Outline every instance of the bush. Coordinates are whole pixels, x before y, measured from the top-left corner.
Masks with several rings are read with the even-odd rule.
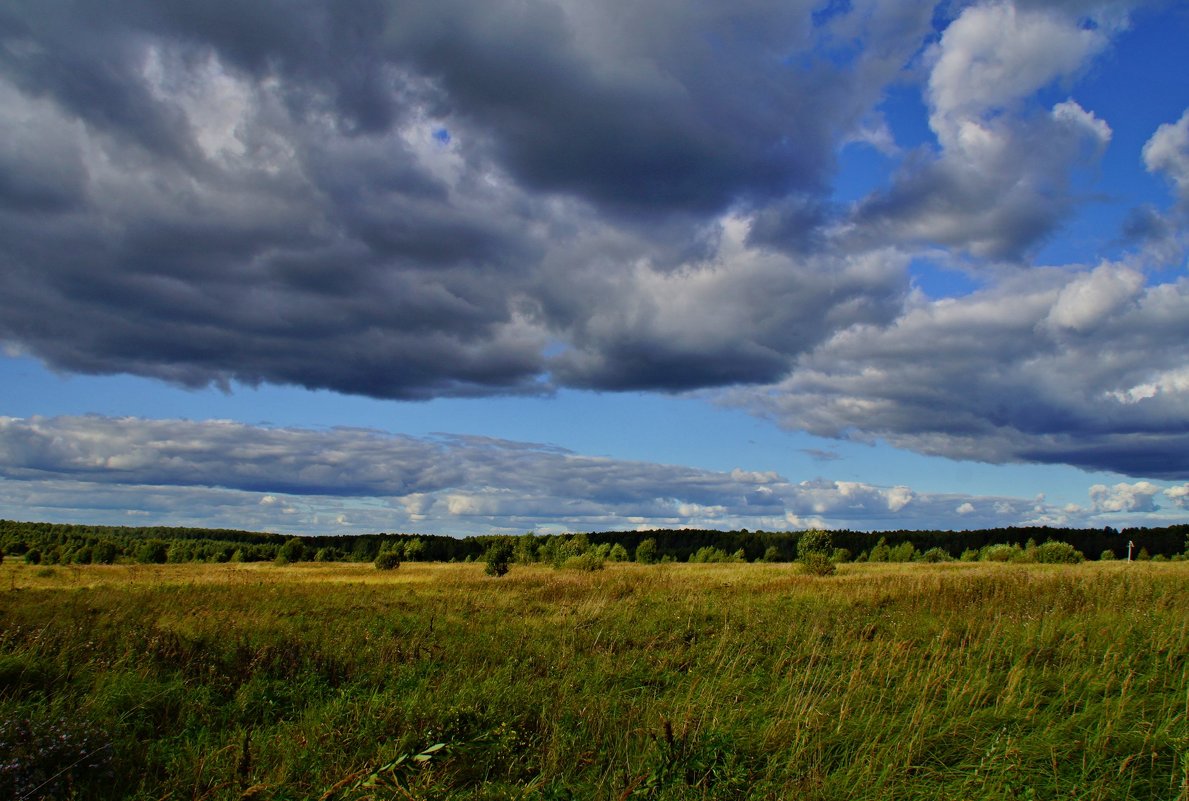
[[[806,574],[818,576],[828,576],[834,574],[836,570],[836,566],[824,553],[812,551],[801,557],[800,562],[802,570]]]
[[[505,539],[498,539],[489,546],[485,554],[485,573],[490,576],[500,578],[509,572],[514,553],[513,543]]]
[[[613,562],[624,562],[628,561],[628,554],[626,549],[622,544],[616,543],[611,548],[608,555],[608,559]]]
[[[603,559],[593,552],[589,551],[580,554],[566,558],[562,564],[562,568],[586,571],[595,571],[604,569],[604,563]]]
[[[971,562],[978,561],[979,555],[978,549],[969,548],[964,550],[960,556],[960,561],[965,562]]]
[[[850,550],[844,547],[834,548],[833,553],[830,558],[836,564],[848,563],[848,562],[852,561],[852,554]]]
[[[1113,550],[1107,549],[1100,554],[1099,559],[1101,561],[1111,561],[1116,559],[1116,556]]]
[[[377,556],[374,562],[375,568],[379,570],[392,570],[400,567],[401,563],[401,554],[395,550],[382,550]]]
[[[780,554],[779,549],[775,546],[769,546],[765,551],[762,558],[763,561],[769,563],[774,563],[780,561]]]
[[[953,559],[947,551],[940,547],[933,547],[924,552],[922,556],[922,561],[930,563],[936,563],[953,561]]]
[[[1085,558],[1083,554],[1069,543],[1058,541],[1047,541],[1035,549],[1035,560],[1040,563],[1051,564],[1074,564],[1082,562]]]
[[[1022,552],[1018,545],[994,544],[983,548],[980,554],[980,561],[999,562],[1007,562],[1012,561],[1017,554]]]
[[[42,557],[40,550],[33,548],[25,553],[24,558],[25,564],[35,565],[40,564]]]

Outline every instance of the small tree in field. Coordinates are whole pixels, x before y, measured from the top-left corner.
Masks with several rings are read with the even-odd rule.
[[[797,549],[798,557],[803,559],[807,555],[811,553],[819,553],[828,556],[833,552],[833,544],[832,537],[829,532],[815,529],[803,532],[797,542]]]
[[[804,572],[812,575],[825,576],[832,575],[836,570],[835,563],[829,558],[833,551],[833,541],[829,532],[818,530],[810,530],[802,533],[797,543],[798,558]]]
[[[799,559],[802,570],[809,575],[824,576],[833,575],[836,571],[836,567],[833,561],[824,553],[813,551],[806,554]]]
[[[374,562],[374,566],[379,570],[392,570],[400,567],[401,563],[401,555],[400,551],[394,549],[392,550],[382,550],[377,556]]]
[[[497,540],[488,547],[485,556],[485,571],[488,576],[501,577],[508,573],[515,552],[512,543],[506,539],[502,538]]]
[[[657,560],[658,552],[657,541],[653,538],[648,538],[639,543],[635,552],[635,561],[642,564],[654,564]]]
[[[292,537],[283,544],[279,550],[276,559],[277,564],[287,564],[305,560],[305,546],[302,540],[297,537]]]

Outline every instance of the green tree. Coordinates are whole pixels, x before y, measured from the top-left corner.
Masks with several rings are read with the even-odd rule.
[[[157,539],[151,539],[143,542],[137,549],[135,555],[136,561],[145,564],[163,564],[167,561],[168,551],[168,545],[165,541]]]
[[[825,553],[817,551],[811,551],[800,558],[800,562],[802,571],[809,575],[824,576],[833,575],[836,571],[836,566]]]
[[[517,538],[515,551],[516,561],[523,564],[529,564],[538,561],[538,546],[536,536],[531,532],[527,532]]]
[[[404,556],[410,561],[419,561],[425,550],[425,543],[419,538],[414,538],[404,542]]]
[[[628,561],[628,553],[625,547],[619,543],[615,543],[610,549],[608,556],[609,561],[616,562],[624,562]]]
[[[277,564],[287,564],[297,562],[304,561],[306,553],[305,543],[298,537],[292,537],[283,544],[279,550],[276,559]]]
[[[761,560],[768,563],[774,563],[780,561],[780,553],[778,548],[774,545],[767,547]]]
[[[797,542],[797,549],[798,557],[802,558],[811,553],[819,553],[827,556],[833,552],[833,541],[830,532],[814,529],[802,533]]]
[[[640,542],[635,551],[635,561],[642,564],[655,564],[658,558],[658,548],[656,539],[651,537]]]
[[[515,553],[513,543],[506,538],[500,537],[489,545],[485,554],[485,573],[490,576],[501,577],[508,573]]]

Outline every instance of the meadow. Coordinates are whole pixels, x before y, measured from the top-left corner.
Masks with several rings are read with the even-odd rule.
[[[592,573],[518,564],[503,578],[486,577],[480,564],[406,563],[392,572],[348,563],[36,566],[7,559],[0,567],[0,798],[142,799],[1189,799],[1189,563],[997,564],[845,564],[827,578],[802,575],[790,564],[613,564]]]

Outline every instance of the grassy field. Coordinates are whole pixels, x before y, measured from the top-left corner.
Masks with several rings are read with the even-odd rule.
[[[593,574],[520,566],[501,579],[486,578],[480,565],[408,564],[386,573],[361,564],[36,567],[7,561],[0,568],[0,798],[273,799],[449,798],[454,799],[1018,799],[1189,799],[1189,563],[1043,565],[846,565],[830,578],[802,577],[792,565],[614,565]]]

